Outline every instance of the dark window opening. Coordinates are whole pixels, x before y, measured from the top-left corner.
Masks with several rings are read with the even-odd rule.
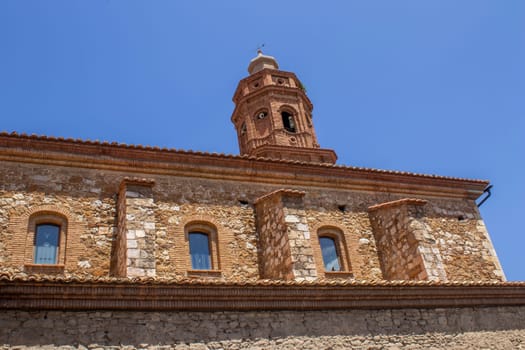
[[[209,245],[209,238],[207,234],[198,232],[190,232],[189,237],[190,253],[191,259],[192,269],[197,270],[211,270],[211,261]]]
[[[59,242],[60,226],[52,224],[40,224],[36,226],[35,240],[34,247],[34,264],[57,264],[57,258],[58,254]]]
[[[334,239],[329,237],[319,237],[319,241],[321,248],[323,260],[325,268],[325,271],[341,271],[341,267],[340,262],[339,255],[336,248],[336,243]]]
[[[284,128],[288,131],[294,133],[296,132],[296,127],[295,122],[293,117],[290,113],[283,111],[281,114]]]
[[[338,205],[339,212],[340,211],[344,213],[346,210],[346,205]]]

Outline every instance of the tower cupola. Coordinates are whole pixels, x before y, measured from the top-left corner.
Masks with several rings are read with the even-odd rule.
[[[250,62],[248,69],[249,75],[254,74],[262,70],[267,68],[270,69],[278,69],[279,67],[277,62],[274,57],[265,55],[261,52],[263,51],[259,49],[258,51],[258,55],[253,59]]]
[[[275,58],[264,54],[259,50],[257,56],[251,60],[248,68],[249,76],[241,80],[233,97],[233,101],[236,106],[231,118],[237,132],[240,152],[243,155],[321,163],[335,163],[337,156],[333,150],[321,149],[317,141],[313,125],[312,116],[313,105],[307,96],[303,85],[294,73],[279,70],[279,66]]]

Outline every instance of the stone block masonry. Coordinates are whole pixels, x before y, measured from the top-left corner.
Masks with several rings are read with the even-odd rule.
[[[447,281],[447,277],[439,250],[436,245],[436,241],[423,219],[423,211],[421,206],[425,205],[427,201],[416,199],[404,199],[369,207],[371,221],[376,240],[385,278],[391,280],[434,280]]]
[[[260,240],[260,254],[261,278],[272,278],[288,280],[313,280],[317,278],[317,272],[310,240],[310,234],[303,202],[304,192],[289,190],[279,190],[257,199],[256,204],[257,227]]]
[[[378,243],[376,237],[381,228],[374,223],[373,215],[379,220],[379,212],[369,215],[367,207],[403,199],[400,195],[378,192],[372,193],[340,189],[289,185],[284,187],[304,194],[300,196],[289,194],[256,201],[283,188],[283,184],[206,179],[193,176],[174,176],[158,174],[143,175],[139,178],[151,179],[155,184],[125,182],[125,187],[118,187],[129,176],[129,172],[19,163],[3,161],[0,170],[0,269],[31,272],[25,264],[33,248],[30,224],[33,213],[50,213],[64,218],[67,238],[61,251],[64,261],[62,268],[44,271],[68,275],[121,276],[155,275],[164,278],[178,278],[187,276],[190,262],[188,243],[184,234],[185,225],[194,222],[209,224],[216,229],[218,271],[212,276],[234,280],[247,280],[265,278],[290,280],[326,277],[317,237],[319,228],[335,227],[341,234],[343,256],[354,277],[339,275],[335,277],[362,280],[386,279],[389,273],[380,263],[378,251],[392,249]],[[423,266],[430,278],[443,280],[443,270],[448,281],[503,281],[504,277],[486,230],[473,202],[467,199],[419,197],[427,202],[407,225],[422,238],[419,254],[423,260],[411,262],[417,266]],[[424,246],[428,238],[433,246]],[[269,258],[261,258],[261,251]],[[392,265],[403,269],[406,265]],[[123,188],[129,189],[127,197]]]
[[[151,186],[155,185],[153,180],[137,179],[125,178],[122,182],[119,190],[118,211],[118,221],[119,223],[116,241],[116,261],[114,261],[114,275],[124,277],[154,277],[156,273],[155,246],[155,205]]]
[[[141,312],[119,311],[82,311],[74,312],[5,310],[0,315],[0,349],[28,349],[33,346],[69,349],[101,348],[124,349],[185,349],[189,350],[228,349],[392,349],[520,349],[525,347],[525,307],[482,307],[476,308],[350,310],[316,311],[277,311],[223,312]]]

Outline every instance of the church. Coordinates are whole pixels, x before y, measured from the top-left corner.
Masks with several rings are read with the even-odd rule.
[[[337,165],[337,152],[321,147],[317,141],[312,113],[313,105],[297,75],[280,69],[276,59],[259,51],[248,67],[248,76],[240,81],[232,99],[236,105],[230,119],[237,133],[240,155],[230,155],[12,133],[0,133],[0,342],[5,348],[39,346],[73,348],[254,349],[290,349],[403,348],[515,348],[525,345],[525,282],[505,282],[505,277],[476,203],[486,192],[489,181]]]

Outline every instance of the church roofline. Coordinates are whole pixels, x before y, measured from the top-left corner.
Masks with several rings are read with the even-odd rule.
[[[477,198],[489,183],[485,180],[471,179],[425,174],[323,163],[312,163],[297,161],[273,159],[243,155],[232,155],[138,145],[132,145],[114,142],[85,140],[59,137],[0,132],[0,160],[25,162],[30,157],[32,162],[69,166],[88,167],[114,168],[118,170],[144,173],[163,174],[151,168],[151,162],[189,165],[193,162],[199,162],[187,168],[188,174],[198,172],[200,166],[207,169],[201,173],[213,176],[209,172],[210,166],[223,176],[227,173],[234,175],[238,173],[243,177],[230,179],[238,181],[251,181],[260,174],[266,176],[272,171],[280,173],[280,179],[283,173],[291,173],[291,184],[300,186],[302,179],[310,185],[317,183],[321,187],[330,187],[332,182],[322,181],[319,177],[328,177],[340,179],[334,184],[341,188],[351,188],[355,186],[345,187],[345,183],[359,182],[360,186],[354,188],[364,190],[376,190],[392,192],[390,189],[396,188],[403,193],[426,193],[430,195]],[[123,160],[122,164],[129,168],[119,168],[118,159]],[[78,158],[90,157],[90,163]],[[148,169],[140,167],[143,161]],[[132,164],[124,161],[133,160]],[[267,183],[272,179],[265,179]],[[444,191],[445,187],[451,190]]]

